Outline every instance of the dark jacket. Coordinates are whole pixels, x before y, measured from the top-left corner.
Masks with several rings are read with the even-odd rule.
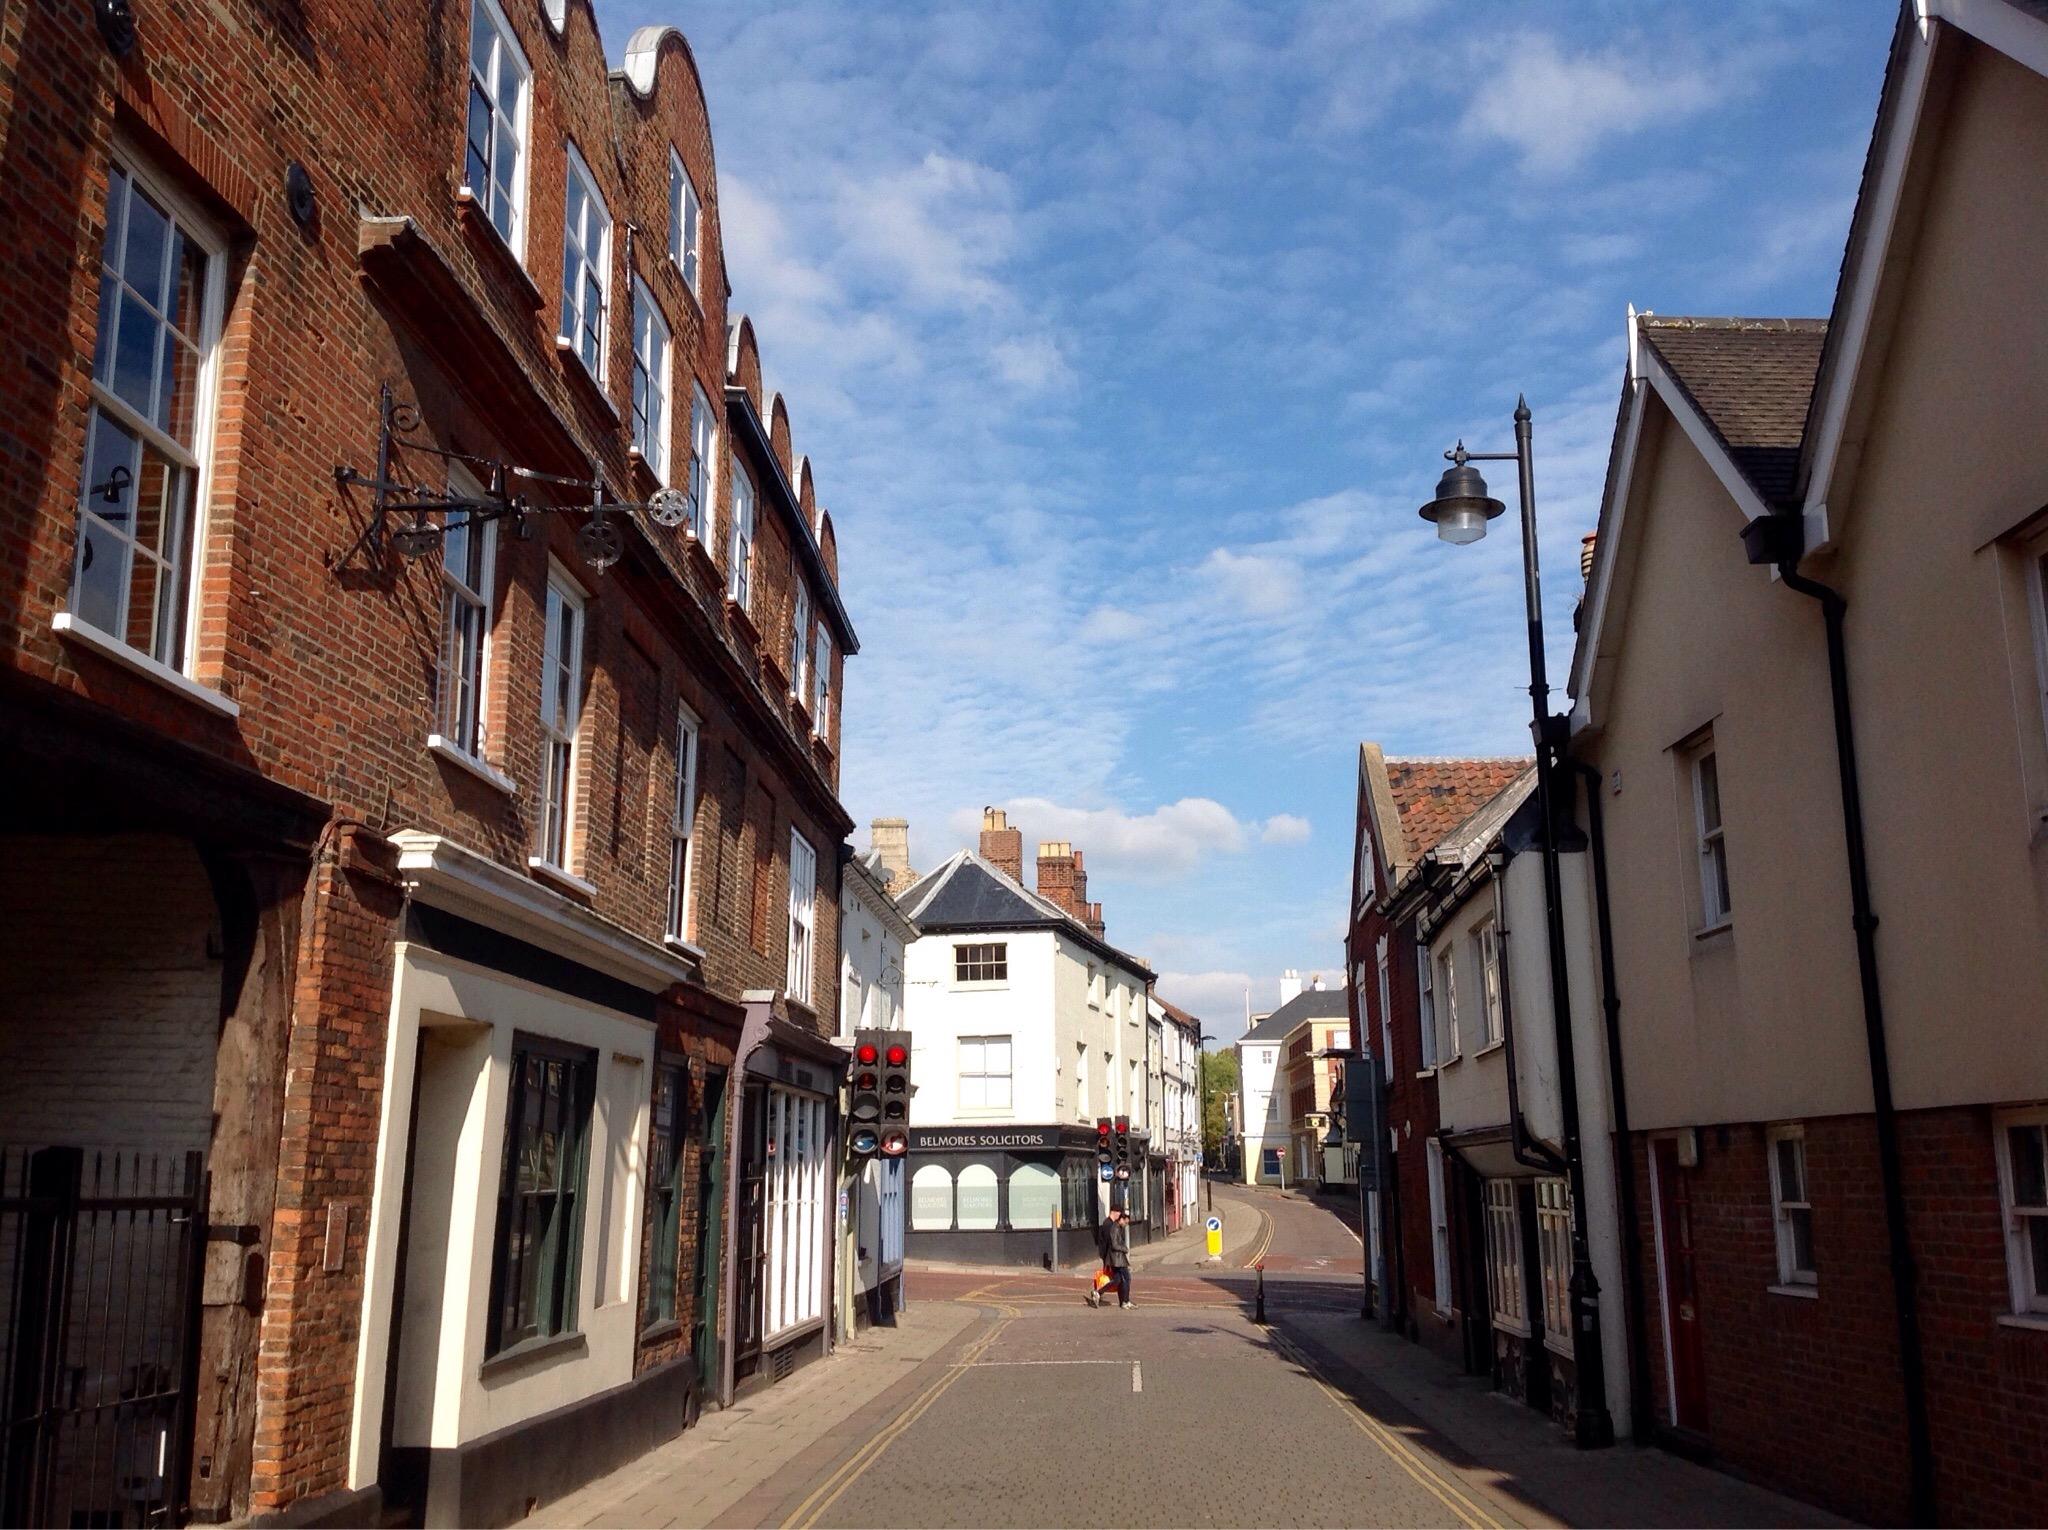
[[[1120,1269],[1129,1267],[1130,1236],[1128,1224],[1117,1222],[1104,1224],[1103,1248],[1105,1262],[1110,1269]]]

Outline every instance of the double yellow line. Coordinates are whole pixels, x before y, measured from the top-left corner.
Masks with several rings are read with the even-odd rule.
[[[1346,1415],[1403,1470],[1441,1502],[1469,1530],[1502,1530],[1502,1525],[1419,1452],[1330,1383],[1309,1356],[1277,1330],[1267,1330],[1274,1347],[1303,1369]]]
[[[974,1366],[1019,1312],[1018,1308],[998,1300],[995,1305],[1002,1316],[984,1335],[969,1346],[954,1363],[900,1414],[843,1463],[784,1520],[784,1528],[815,1526],[821,1518],[886,1449],[905,1433],[967,1370]],[[968,1301],[981,1294],[978,1290],[956,1300]]]

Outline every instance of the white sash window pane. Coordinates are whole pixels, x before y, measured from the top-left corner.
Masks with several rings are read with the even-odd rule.
[[[814,938],[814,910],[816,886],[816,858],[813,849],[800,833],[792,830],[789,863],[789,934],[786,976],[787,992],[806,1006],[812,1002],[812,969]]]
[[[464,183],[481,205],[490,223],[518,255],[523,253],[525,168],[529,70],[509,24],[495,0],[474,0],[470,49],[470,85],[465,122]]]
[[[633,285],[633,363],[631,384],[632,444],[657,479],[666,484],[669,472],[669,407],[670,333],[650,291],[637,278]]]
[[[670,254],[693,295],[699,295],[701,209],[696,190],[679,156],[672,149],[670,157]]]
[[[715,479],[717,434],[710,404],[701,387],[693,384],[690,475],[688,489],[691,500],[691,518],[687,524],[690,533],[702,540],[709,525]]]
[[[752,543],[754,528],[754,487],[746,470],[736,464],[733,487],[733,514],[729,552],[728,597],[745,612],[749,606]]]
[[[566,181],[562,311],[560,334],[602,389],[608,284],[611,223],[593,178],[573,144],[569,149]]]
[[[542,795],[539,815],[537,857],[551,865],[567,871],[571,832],[574,743],[580,706],[582,611],[581,600],[556,577],[550,580],[547,592],[545,640],[542,668],[541,722],[544,741]]]
[[[694,829],[699,728],[696,718],[685,712],[679,717],[675,766],[675,790],[671,823],[671,848],[667,919],[667,934],[677,939],[686,939],[690,888],[690,851]]]

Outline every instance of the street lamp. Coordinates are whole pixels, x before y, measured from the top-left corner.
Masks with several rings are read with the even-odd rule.
[[[1206,1115],[1208,1099],[1206,1088],[1206,1048],[1203,1044],[1214,1038],[1212,1034],[1197,1029],[1198,1058],[1198,1139],[1201,1145],[1202,1175],[1205,1185],[1208,1211],[1213,1212],[1213,1183],[1214,1167],[1207,1163]],[[1221,1139],[1219,1133],[1219,1158],[1221,1155]]]
[[[1475,461],[1515,461],[1518,469],[1532,713],[1548,957],[1562,1105],[1564,1152],[1572,1199],[1572,1270],[1569,1290],[1575,1337],[1578,1400],[1574,1442],[1582,1448],[1612,1444],[1615,1432],[1607,1405],[1599,1312],[1599,1286],[1591,1264],[1562,904],[1560,865],[1553,801],[1566,733],[1566,719],[1549,713],[1534,506],[1531,411],[1520,397],[1513,416],[1516,450],[1502,453],[1469,453],[1461,441],[1444,456],[1453,464],[1441,477],[1436,497],[1419,509],[1420,516],[1436,525],[1441,540],[1460,545],[1479,540],[1506,506],[1489,495],[1482,473],[1468,464]]]

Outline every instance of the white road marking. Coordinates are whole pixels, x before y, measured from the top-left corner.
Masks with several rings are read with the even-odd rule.
[[[1114,1359],[1038,1359],[1034,1360],[980,1360],[973,1363],[979,1367],[1052,1366],[1083,1365],[1120,1365],[1126,1362]]]
[[[1134,1394],[1141,1393],[1143,1389],[1141,1363],[1133,1359],[1132,1364],[1132,1390]]]

